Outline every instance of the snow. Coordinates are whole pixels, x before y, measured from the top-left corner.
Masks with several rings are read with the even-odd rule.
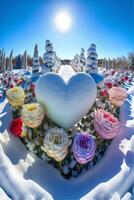
[[[125,189],[126,191],[129,190],[132,185],[134,185],[134,147],[134,136],[132,136],[128,145],[123,147],[127,149],[127,153],[125,157],[121,166],[121,169],[119,173],[113,177],[108,181],[104,183],[99,184],[97,187],[90,192],[84,197],[80,199],[82,200],[88,200],[86,199],[94,200],[111,199],[115,192],[116,191],[118,191],[118,195],[123,197]]]
[[[101,195],[108,195],[113,200],[118,200],[122,198],[126,200],[134,199],[134,189],[131,189],[131,194],[129,193],[130,189],[134,187],[134,160],[132,159],[134,156],[134,127],[133,123],[134,117],[134,86],[129,90],[129,94],[128,98],[121,108],[121,113],[120,117],[122,125],[119,135],[115,138],[104,156],[97,165],[90,170],[83,173],[77,178],[72,178],[69,180],[65,180],[56,169],[52,166],[46,163],[35,156],[29,155],[24,146],[19,139],[10,134],[8,128],[10,124],[12,118],[10,106],[7,104],[7,100],[1,99],[0,110],[0,122],[1,120],[0,129],[0,142],[2,146],[0,144],[0,191],[1,199],[15,199],[14,196],[15,194],[18,198],[17,200],[21,199],[25,199],[25,194],[30,195],[36,194],[32,199],[41,199],[42,196],[45,200],[54,198],[56,200],[77,200],[81,198],[81,200],[92,200],[89,198],[95,196],[95,200],[100,199]],[[28,195],[28,200],[32,197]],[[35,190],[31,189],[31,185],[33,189]],[[28,169],[28,165],[30,165]]]
[[[11,200],[7,195],[4,190],[0,187],[0,196],[1,200]]]
[[[89,110],[92,106],[95,101],[97,94],[97,87],[95,82],[93,78],[89,75],[85,73],[78,73],[73,76],[66,83],[62,77],[55,73],[48,73],[40,77],[36,83],[35,90],[37,101],[45,107],[47,114],[48,117],[52,119],[55,123],[66,129],[67,128],[72,128]]]
[[[24,179],[22,171],[23,168],[25,168],[25,172],[28,164],[30,166],[28,160],[27,159],[24,163],[23,160],[19,165],[19,167],[12,164],[8,157],[7,157],[3,151],[1,144],[0,145],[0,161],[1,159],[0,166],[0,175],[1,179],[0,180],[0,184],[11,197],[12,199],[16,200],[23,199],[27,200],[40,199],[49,200],[53,198],[46,192],[46,191],[33,181]],[[22,170],[19,170],[20,169]]]
[[[72,76],[76,74],[76,73],[71,66],[67,65],[62,65],[60,68],[59,72],[58,73],[64,80],[65,81],[67,82],[71,77]]]

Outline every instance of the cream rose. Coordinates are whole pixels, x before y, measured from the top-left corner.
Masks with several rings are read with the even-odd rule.
[[[66,156],[68,152],[68,147],[70,143],[68,135],[63,129],[57,128],[51,128],[46,134],[45,138],[44,139],[44,143],[43,141],[44,147],[43,145],[42,150],[44,150],[47,154],[48,156],[52,157],[56,160],[58,161],[62,161]]]
[[[32,103],[30,104],[26,104],[23,106],[22,113],[22,117],[24,122],[28,127],[35,128],[39,126],[41,124],[45,114],[44,108],[38,103]]]

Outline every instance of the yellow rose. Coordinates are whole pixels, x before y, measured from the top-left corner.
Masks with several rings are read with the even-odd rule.
[[[16,87],[18,86],[8,89],[6,93],[7,97],[8,100],[12,107],[18,107],[23,105],[24,103],[25,95],[24,91],[22,87]]]

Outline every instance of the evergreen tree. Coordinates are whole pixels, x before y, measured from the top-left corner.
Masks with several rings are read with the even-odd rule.
[[[20,54],[17,56],[16,63],[16,69],[21,69],[22,67],[22,56]]]

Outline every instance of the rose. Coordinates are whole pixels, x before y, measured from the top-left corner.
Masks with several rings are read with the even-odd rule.
[[[119,84],[118,83],[114,83],[113,85],[114,87],[118,87]]]
[[[118,135],[120,127],[120,123],[116,117],[110,113],[105,111],[101,109],[100,109],[95,112],[94,121],[94,127],[97,133],[104,139],[111,139],[115,137],[117,135]]]
[[[118,106],[121,106],[124,102],[127,97],[128,94],[127,93],[126,89],[119,87],[112,87],[108,92],[109,96],[109,100],[112,101],[110,102]]]
[[[16,87],[11,88],[6,91],[7,98],[12,107],[18,107],[23,105],[24,103],[25,94],[23,88],[19,87],[16,86]]]
[[[13,120],[12,121],[10,127],[10,132],[14,135],[19,137],[23,137],[26,136],[27,132],[25,130],[24,132],[23,122],[22,118],[17,118]]]
[[[121,82],[124,82],[125,80],[125,78],[121,78]]]
[[[128,76],[125,76],[124,80],[125,79],[126,82],[129,78]]]
[[[84,132],[85,133],[81,132],[83,133],[78,133],[75,135],[72,147],[72,149],[74,156],[77,161],[78,162],[82,164],[85,164],[93,159],[95,155],[96,145],[96,144],[93,137],[91,137],[93,136],[88,134],[90,133]]]
[[[110,89],[111,87],[112,89],[112,83],[110,82],[108,82],[104,84]]]
[[[58,128],[51,128],[46,134],[45,138],[44,139],[42,150],[46,152],[47,155],[53,158],[57,161],[62,161],[66,156],[68,152],[68,147],[70,144],[69,138],[67,133],[62,129]]]
[[[113,76],[116,72],[114,69],[112,72],[112,74]]]
[[[22,113],[21,112],[22,116],[24,122],[28,127],[35,128],[39,126],[41,124],[45,114],[44,108],[38,103],[32,103],[30,104],[26,104],[23,106]]]
[[[32,83],[30,85],[30,90],[33,91],[35,90],[35,85],[36,84]]]
[[[106,97],[108,93],[106,93],[108,92],[104,89],[100,91],[101,96]]]

